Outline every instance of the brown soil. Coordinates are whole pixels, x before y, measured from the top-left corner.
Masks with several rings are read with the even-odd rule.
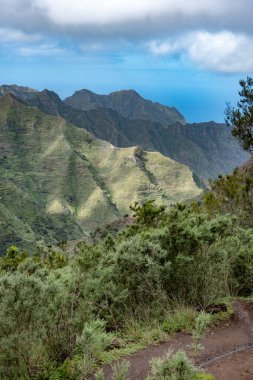
[[[207,372],[214,375],[217,380],[253,380],[253,303],[237,301],[235,304],[235,315],[230,321],[224,322],[218,326],[211,328],[202,342],[204,349],[201,354],[195,361],[200,366]],[[191,342],[191,334],[179,333],[168,341],[158,345],[154,345],[126,357],[124,359],[130,361],[129,380],[144,380],[149,372],[150,367],[149,363],[152,358],[164,356],[169,349],[189,351],[189,345]],[[104,366],[105,376],[106,380],[111,380],[111,366]]]

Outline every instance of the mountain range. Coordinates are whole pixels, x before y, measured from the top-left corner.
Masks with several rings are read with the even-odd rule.
[[[146,152],[136,147],[118,148],[107,142],[97,139],[84,128],[78,128],[59,116],[48,115],[33,106],[28,106],[11,94],[0,97],[0,166],[1,170],[0,187],[0,232],[1,250],[6,249],[11,243],[31,248],[36,242],[42,244],[55,244],[59,241],[82,239],[98,226],[111,222],[121,217],[129,212],[129,205],[149,199],[168,205],[174,202],[190,199],[200,195],[202,190],[197,184],[189,168],[170,159],[157,152]]]
[[[215,178],[220,174],[230,173],[235,167],[239,166],[249,158],[248,154],[242,150],[238,142],[231,134],[231,129],[224,124],[212,122],[207,122],[190,124],[174,107],[169,107],[143,99],[139,94],[132,90],[119,91],[108,95],[98,95],[87,90],[82,90],[74,93],[74,95],[62,101],[56,93],[46,90],[40,92],[29,88],[14,86],[2,86],[0,90],[0,95],[4,93],[12,93],[27,104],[38,108],[45,113],[56,116],[60,116],[79,128],[83,128],[92,133],[94,137],[105,140],[119,147],[139,146],[146,151],[158,151],[164,155],[187,166],[201,178]]]
[[[181,114],[173,107],[164,106],[144,99],[133,90],[115,92],[107,96],[98,95],[86,90],[79,91],[64,101],[55,93],[49,90],[37,91],[28,87],[0,85],[0,226],[1,249],[6,249],[11,243],[27,247],[35,246],[35,242],[41,244],[55,244],[60,241],[81,239],[97,227],[117,220],[129,212],[129,206],[135,202],[142,202],[148,199],[153,199],[160,204],[170,205],[171,203],[195,198],[202,193],[203,178],[213,177],[230,171],[244,162],[249,157],[241,148],[225,125],[212,122],[195,124],[189,124]]]

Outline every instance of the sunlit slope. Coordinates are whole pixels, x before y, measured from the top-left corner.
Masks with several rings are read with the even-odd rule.
[[[52,244],[57,241],[79,239],[98,225],[108,223],[129,211],[129,205],[136,201],[141,201],[151,198],[160,203],[170,204],[172,202],[192,198],[202,193],[194,181],[190,170],[185,166],[177,163],[159,153],[146,153],[136,154],[136,148],[116,148],[109,143],[95,139],[86,131],[71,125],[61,118],[47,115],[35,108],[26,106],[20,103],[10,94],[0,98],[0,168],[1,172],[0,187],[0,236],[1,246],[5,247],[12,243],[29,245],[35,241],[45,241]]]

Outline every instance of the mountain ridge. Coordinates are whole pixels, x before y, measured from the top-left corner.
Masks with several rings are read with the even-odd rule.
[[[236,167],[241,165],[248,159],[249,155],[243,151],[236,139],[232,136],[229,128],[224,124],[219,124],[214,122],[186,124],[183,125],[179,122],[167,125],[162,124],[151,120],[133,119],[128,119],[123,116],[117,111],[110,108],[96,108],[86,111],[75,108],[63,102],[57,94],[48,90],[44,90],[41,92],[37,92],[26,94],[22,98],[21,90],[19,95],[26,104],[34,106],[48,114],[64,117],[69,122],[80,128],[84,128],[90,132],[96,137],[107,141],[118,147],[127,147],[139,145],[143,149],[149,151],[158,151],[163,154],[182,164],[186,165],[200,177],[207,178],[215,178],[222,174],[228,174]]]
[[[37,242],[41,244],[55,244],[59,241],[82,239],[98,226],[112,222],[127,213],[131,204],[153,198],[159,203],[169,204],[198,196],[202,191],[197,185],[189,168],[155,152],[143,152],[137,157],[137,147],[118,148],[107,142],[96,139],[88,132],[69,123],[61,117],[48,115],[34,107],[25,105],[17,100],[15,96],[7,95],[0,98],[0,164],[1,168],[0,191],[0,238],[3,250],[12,244],[31,247]]]
[[[148,120],[162,123],[160,124],[166,125],[178,121],[185,125],[187,122],[181,113],[174,107],[165,106],[159,103],[144,99],[143,97],[134,90],[131,89],[112,92],[107,95],[99,95],[89,90],[83,89],[84,90],[77,91],[71,96],[65,99],[64,102],[74,108],[80,109],[87,111],[91,109],[106,108],[111,108],[118,112],[127,119],[139,119]]]

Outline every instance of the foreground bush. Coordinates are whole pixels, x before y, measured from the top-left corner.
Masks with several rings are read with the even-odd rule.
[[[151,370],[150,374],[147,378],[147,380],[195,380],[199,379],[206,380],[215,380],[212,376],[202,373],[199,370],[186,355],[184,351],[179,351],[173,355],[171,351],[163,358],[153,359],[151,363]]]
[[[253,285],[253,231],[239,226],[235,217],[227,215],[219,215],[212,217],[196,206],[189,207],[178,205],[168,212],[157,213],[157,209],[152,207],[145,209],[145,213],[155,212],[155,217],[144,218],[139,208],[140,221],[117,234],[94,244],[82,243],[77,245],[73,255],[51,250],[47,252],[40,251],[37,255],[29,257],[12,247],[0,261],[0,378],[4,380],[15,379],[66,379],[81,379],[94,370],[101,359],[102,352],[109,351],[114,345],[115,336],[121,336],[127,327],[127,321],[134,320],[140,325],[142,321],[146,324],[159,323],[162,331],[171,331],[169,312],[177,302],[185,306],[205,306],[214,302],[221,297],[238,294],[244,296],[252,293]]]

